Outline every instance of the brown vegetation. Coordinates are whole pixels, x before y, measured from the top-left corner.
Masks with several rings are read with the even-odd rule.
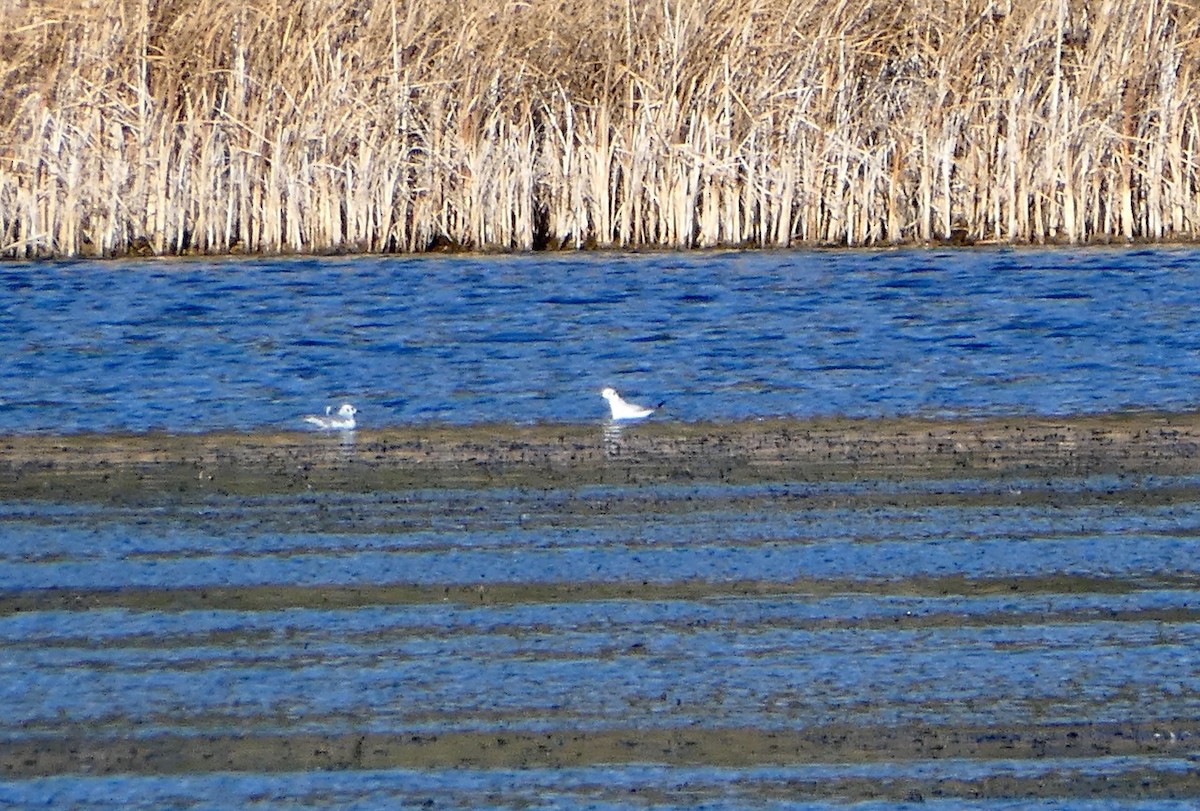
[[[2,0],[7,31],[0,42],[0,257],[216,252],[418,251],[441,245],[493,250],[569,246],[853,245],[937,241],[1077,241],[1195,239],[1200,223],[1200,11],[1173,0],[832,0],[450,0],[266,0],[258,4],[211,0]]]

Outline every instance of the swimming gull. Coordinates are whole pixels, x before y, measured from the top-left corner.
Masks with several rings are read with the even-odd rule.
[[[611,387],[606,387],[601,391],[601,395],[608,402],[611,412],[611,419],[615,421],[640,420],[650,416],[656,409],[641,406],[627,402]],[[658,407],[662,406],[661,402]]]
[[[305,422],[311,423],[321,430],[354,430],[356,426],[355,415],[359,412],[352,404],[344,403],[334,413],[331,406],[327,406],[324,415],[308,415],[303,418]]]

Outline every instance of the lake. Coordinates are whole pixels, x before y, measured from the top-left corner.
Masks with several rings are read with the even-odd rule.
[[[1200,669],[1200,425],[1198,402],[1200,251],[1188,248],[593,254],[18,264],[2,266],[0,437],[0,802],[15,808],[963,808],[1187,808],[1200,794]],[[665,407],[647,423],[616,429],[605,424],[604,384]],[[363,428],[352,434],[306,432],[299,416],[345,400],[360,406]]]
[[[665,403],[671,420],[740,420],[767,416],[959,414],[1063,414],[1130,409],[1186,410],[1200,400],[1200,252],[1192,248],[1069,250],[1017,249],[534,255],[530,256],[87,262],[0,265],[0,379],[0,433],[299,428],[298,416],[346,399],[357,404],[368,427],[429,423],[593,422],[607,414],[597,391],[609,384],[636,400]]]

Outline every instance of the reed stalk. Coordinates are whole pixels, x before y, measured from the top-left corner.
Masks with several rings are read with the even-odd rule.
[[[0,257],[249,252],[411,252],[442,248],[525,250],[536,248],[858,245],[975,241],[1067,243],[1196,239],[1200,216],[1200,9],[1178,0],[653,0],[456,0],[271,0],[252,6],[225,0],[2,0],[8,30],[0,44]]]

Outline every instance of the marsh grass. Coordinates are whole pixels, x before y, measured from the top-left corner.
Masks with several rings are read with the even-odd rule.
[[[1195,239],[1200,218],[1199,12],[1193,5],[1165,0],[965,0],[589,0],[265,0],[256,6],[222,0],[2,0],[8,31],[0,40],[0,256],[211,252],[421,251],[439,247],[510,250],[555,247],[863,245],[939,241],[1083,241]]]

